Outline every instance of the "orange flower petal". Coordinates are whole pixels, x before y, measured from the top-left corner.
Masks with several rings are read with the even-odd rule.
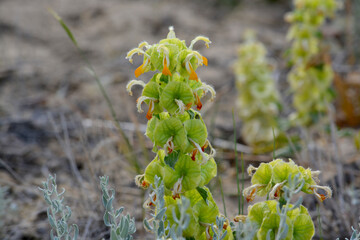
[[[172,196],[173,199],[176,200],[174,199],[179,199],[180,197],[180,195],[178,194],[176,194]]]
[[[206,67],[208,64],[208,59],[206,57],[202,56],[203,63]]]
[[[196,93],[196,101],[197,109],[200,111],[202,107],[202,104],[198,95]]]
[[[257,189],[255,187],[247,197],[246,195],[246,199],[248,203],[249,202],[255,199],[253,198],[255,197],[254,194],[255,194]]]
[[[192,102],[191,102],[187,104],[185,108],[187,110],[189,110],[191,108],[192,104]]]
[[[196,73],[192,67],[192,66],[189,62],[188,64],[190,65],[188,65],[190,69],[190,73],[189,80],[194,80],[198,81],[198,77]]]
[[[149,108],[149,109],[146,115],[146,117],[149,121],[152,117],[153,113],[153,103],[154,105],[153,101],[150,101]]]
[[[140,76],[140,75],[144,73],[143,67],[144,63],[138,67],[135,71],[134,73],[136,78]]]
[[[173,148],[172,150],[169,146],[168,149],[168,154],[171,154],[173,152]]]
[[[208,141],[205,141],[207,142],[203,145],[205,146],[202,146],[202,150],[204,153],[205,150],[208,146]]]
[[[142,182],[142,186],[145,188],[149,187],[150,184],[146,181],[145,180]]]
[[[191,71],[190,75],[189,80],[194,80],[198,81],[198,77],[196,73],[192,68]]]
[[[198,151],[196,148],[192,153],[191,159],[194,161],[195,161],[195,158]]]
[[[327,198],[324,194],[319,194],[320,196],[320,200],[323,201]]]
[[[172,75],[167,65],[167,62],[165,57],[164,62],[163,66],[164,65],[163,67],[162,74],[168,76],[172,76]]]

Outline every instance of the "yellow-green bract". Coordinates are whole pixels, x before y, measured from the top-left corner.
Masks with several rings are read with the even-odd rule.
[[[248,201],[252,201],[255,197],[255,195],[264,196],[268,196],[273,199],[278,199],[282,197],[284,186],[288,186],[289,177],[293,178],[298,174],[300,180],[305,182],[301,189],[304,193],[313,194],[321,201],[325,200],[327,198],[331,197],[332,193],[331,189],[329,187],[317,185],[320,183],[318,177],[321,171],[312,171],[310,168],[306,169],[301,166],[296,165],[291,159],[287,162],[279,158],[268,163],[261,163],[257,169],[251,165],[249,166],[248,171],[249,175],[252,176],[251,181],[252,185],[245,189],[243,193],[247,200]],[[317,193],[320,188],[325,191],[326,195]]]
[[[261,240],[273,239],[300,240],[310,240],[314,234],[314,225],[310,216],[306,208],[301,205],[302,197],[299,198],[293,206],[291,203],[292,197],[301,191],[307,193],[312,193],[321,201],[332,196],[332,190],[328,187],[318,185],[319,181],[318,176],[321,171],[312,171],[297,165],[292,160],[284,161],[280,158],[267,163],[263,163],[257,168],[250,165],[248,169],[248,174],[252,176],[251,181],[252,185],[244,190],[243,193],[248,202],[254,199],[255,195],[266,196],[270,199],[276,199],[260,202],[248,208],[248,216],[237,216],[241,219],[247,218],[246,221],[254,225],[256,233],[254,239]],[[325,191],[326,195],[316,192],[320,189]]]
[[[269,201],[260,202],[254,205],[249,207],[249,212],[248,216],[249,220],[255,222],[258,229],[255,239],[260,240],[266,240],[270,231],[270,239],[275,239],[275,236],[278,232],[280,221],[280,217],[277,210],[278,202],[274,200]],[[294,209],[287,212],[286,223],[288,227],[288,231],[286,237],[283,239],[290,240],[310,240],[313,236],[315,232],[314,229],[314,225],[310,216],[307,210],[304,206],[300,205],[300,207]],[[293,206],[291,204],[287,207],[291,208]]]
[[[136,85],[143,87],[141,95],[137,100],[138,111],[142,112],[142,103],[148,104],[148,111],[146,115],[148,120],[146,134],[153,143],[153,151],[157,153],[156,157],[149,164],[146,168],[144,174],[136,177],[136,182],[138,186],[146,188],[155,182],[156,176],[160,178],[164,185],[165,203],[168,227],[172,227],[176,222],[173,214],[179,214],[179,207],[182,203],[184,197],[190,200],[190,207],[186,212],[190,217],[190,223],[187,229],[182,231],[183,237],[192,237],[196,239],[207,239],[211,228],[220,212],[209,190],[205,186],[217,173],[217,168],[214,158],[215,152],[207,138],[207,130],[200,113],[191,107],[195,106],[198,111],[202,106],[201,99],[207,92],[211,92],[211,100],[215,97],[214,89],[200,80],[195,71],[199,66],[207,65],[208,60],[192,48],[197,41],[204,41],[207,48],[210,42],[208,38],[201,36],[194,39],[188,47],[184,41],[176,38],[174,31],[171,27],[167,38],[162,40],[158,43],[151,45],[146,42],[140,43],[138,47],[128,51],[127,59],[131,62],[134,54],[143,55],[143,62],[135,71],[135,78],[140,77],[144,72],[157,71],[147,83],[140,80],[133,80],[128,83],[127,90],[132,96],[132,87]],[[154,199],[148,199],[143,206],[156,213],[157,208],[154,204]],[[226,239],[232,239],[231,230],[226,229],[229,233]]]

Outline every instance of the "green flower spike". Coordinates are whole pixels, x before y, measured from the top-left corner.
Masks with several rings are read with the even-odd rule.
[[[239,115],[242,122],[242,126],[241,133],[246,143],[254,147],[256,151],[265,151],[272,148],[273,139],[275,132],[275,137],[279,137],[280,133],[280,126],[277,119],[280,109],[280,98],[275,86],[275,82],[272,71],[273,67],[269,64],[269,60],[266,58],[267,52],[265,46],[255,38],[255,34],[251,31],[245,32],[245,42],[239,46],[238,53],[238,59],[234,66],[234,70],[236,78],[236,86],[239,93],[237,103]]]
[[[257,169],[251,165],[248,168],[249,175],[252,176],[251,181],[252,185],[244,190],[243,194],[246,198],[248,202],[254,200],[256,195],[263,196],[269,195],[269,199],[281,199],[283,192],[282,188],[289,185],[288,184],[289,175],[292,178],[299,174],[301,180],[304,180],[304,185],[301,190],[305,193],[309,194],[313,194],[321,201],[332,196],[332,192],[330,188],[326,186],[320,186],[318,176],[321,171],[311,171],[311,169],[304,169],[303,167],[296,165],[290,158],[287,163],[280,158],[268,163],[261,163]],[[326,194],[320,194],[317,192],[319,189],[323,190]]]
[[[213,226],[220,213],[216,204],[209,190],[205,186],[217,173],[217,167],[214,158],[216,152],[207,138],[207,129],[200,113],[194,109],[200,110],[202,106],[201,99],[206,93],[211,93],[211,101],[216,95],[214,88],[201,81],[195,72],[198,67],[209,63],[198,51],[192,50],[197,41],[204,41],[207,48],[211,42],[208,38],[201,36],[194,39],[188,48],[183,40],[177,39],[174,30],[171,26],[167,38],[152,45],[144,41],[129,52],[126,58],[132,63],[134,54],[143,55],[143,62],[135,71],[135,78],[140,77],[144,72],[156,71],[151,79],[147,82],[139,80],[132,80],[127,85],[127,90],[132,96],[132,87],[137,86],[144,87],[141,95],[137,100],[137,106],[138,112],[142,112],[142,104],[144,103],[148,105],[146,134],[154,144],[153,150],[157,155],[146,168],[144,174],[137,176],[134,180],[139,187],[146,188],[154,185],[156,176],[164,183],[164,199],[166,210],[159,209],[155,204],[157,196],[153,191],[143,206],[150,211],[166,211],[165,233],[169,234],[170,229],[176,229],[180,212],[179,208],[184,198],[189,199],[191,207],[186,212],[189,216],[189,226],[181,232],[184,237],[195,239],[211,239],[212,235],[206,236],[206,232],[210,234],[209,228]],[[226,239],[232,239],[231,229],[225,228],[229,235]]]
[[[333,94],[331,87],[334,75],[330,59],[322,43],[322,35],[320,29],[327,18],[334,16],[338,6],[337,0],[294,0],[295,9],[286,15],[285,19],[291,24],[287,37],[292,43],[289,53],[292,66],[288,78],[291,89],[294,94],[293,99],[293,104],[296,111],[289,117],[292,122],[307,126],[317,122],[319,114],[325,114],[328,110],[328,106],[333,98]]]

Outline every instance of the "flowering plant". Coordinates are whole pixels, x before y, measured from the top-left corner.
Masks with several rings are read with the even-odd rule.
[[[266,56],[267,52],[265,46],[256,39],[253,32],[248,31],[245,36],[245,42],[241,44],[238,50],[238,59],[234,67],[236,78],[236,85],[239,93],[237,103],[239,111],[239,115],[242,121],[242,135],[246,143],[259,149],[261,145],[264,151],[267,148],[272,148],[271,144],[274,139],[279,137],[280,131],[279,122],[277,118],[280,110],[280,98],[276,88],[272,74],[272,67],[268,62]]]
[[[135,78],[147,71],[159,71],[146,83],[139,80],[133,80],[128,83],[127,89],[131,96],[133,85],[139,85],[143,87],[142,95],[137,99],[137,108],[139,112],[143,111],[141,106],[144,102],[149,106],[146,116],[148,120],[146,134],[154,144],[153,150],[157,155],[146,168],[144,174],[136,177],[137,185],[144,188],[154,185],[156,175],[164,182],[164,195],[167,219],[167,224],[176,224],[177,216],[173,214],[178,212],[184,197],[190,200],[190,207],[187,212],[190,217],[190,224],[183,232],[183,237],[199,239],[209,239],[212,226],[219,215],[219,210],[209,190],[205,186],[217,173],[217,167],[214,158],[215,152],[207,138],[207,130],[200,113],[191,107],[195,105],[198,111],[202,108],[201,99],[207,92],[211,92],[211,99],[215,98],[215,89],[200,80],[195,71],[199,66],[207,65],[208,60],[197,51],[193,50],[194,44],[199,41],[204,41],[207,48],[211,42],[208,38],[201,36],[195,38],[187,48],[185,41],[176,38],[174,30],[171,26],[167,37],[156,44],[151,45],[146,42],[140,43],[138,47],[129,51],[126,58],[131,62],[134,54],[143,55],[143,62],[135,71]],[[144,207],[154,211],[158,210],[154,203],[155,194],[144,203]],[[231,239],[232,234],[228,234],[227,239]],[[210,148],[207,154],[206,148]]]
[[[243,193],[248,202],[254,200],[255,195],[266,196],[272,200],[257,203],[253,206],[249,206],[248,216],[241,216],[243,220],[246,219],[255,225],[256,239],[311,239],[314,234],[314,225],[307,209],[301,204],[302,200],[301,196],[293,205],[291,202],[293,196],[301,191],[308,194],[313,193],[321,202],[332,196],[332,192],[330,188],[326,186],[320,186],[318,177],[321,171],[312,171],[297,165],[291,160],[287,162],[279,158],[268,163],[263,163],[257,168],[250,165],[248,169],[248,174],[252,176],[251,181],[252,185],[244,190]],[[326,195],[318,193],[319,188],[325,191]]]
[[[296,113],[292,114],[290,119],[302,125],[307,126],[315,122],[319,113],[326,113],[330,102],[333,98],[331,87],[334,75],[329,57],[321,43],[322,37],[319,29],[323,24],[327,17],[333,16],[337,8],[337,4],[336,0],[294,0],[295,7],[294,11],[286,15],[286,19],[291,25],[287,37],[292,43],[289,53],[292,65],[293,65],[288,77],[291,89],[294,94],[294,98],[293,103]]]

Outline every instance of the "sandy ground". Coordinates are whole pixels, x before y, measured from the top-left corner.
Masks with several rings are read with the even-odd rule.
[[[135,100],[140,91],[134,91],[134,97],[127,96],[125,84],[134,77],[133,72],[140,63],[140,59],[136,57],[133,66],[125,58],[126,52],[144,40],[153,43],[166,36],[169,26],[174,26],[177,36],[189,42],[198,35],[208,36],[213,41],[209,49],[200,44],[195,47],[209,59],[209,66],[197,71],[202,80],[213,85],[218,93],[216,103],[206,103],[202,111],[208,127],[214,138],[230,140],[233,132],[231,113],[236,95],[232,65],[236,57],[236,48],[242,39],[244,30],[250,28],[256,30],[260,39],[268,46],[270,55],[275,61],[279,59],[286,45],[285,36],[287,28],[282,16],[290,9],[288,5],[257,0],[242,1],[238,6],[223,6],[220,1],[173,1],[149,0],[145,1],[105,0],[60,0],[56,1],[42,0],[0,0],[0,176],[0,186],[8,186],[11,203],[5,221],[5,236],[9,239],[49,239],[49,226],[46,215],[46,206],[37,188],[49,173],[57,174],[59,186],[66,188],[66,203],[73,208],[73,218],[79,225],[82,239],[100,239],[108,236],[101,217],[103,210],[100,200],[100,190],[98,186],[98,176],[104,174],[109,175],[111,184],[117,191],[117,205],[126,206],[126,211],[136,218],[138,230],[135,239],[149,239],[141,228],[143,192],[135,187],[133,179],[136,174],[131,163],[126,162],[122,152],[124,142],[115,130],[99,124],[112,119],[109,110],[94,80],[87,72],[83,61],[63,30],[48,12],[47,7],[53,8],[64,20],[72,30],[79,44],[94,67],[111,99],[120,121],[126,124],[124,128],[138,154],[143,169],[154,153],[143,154],[139,136],[133,128],[146,122],[145,116],[136,112]],[[237,203],[233,154],[219,150],[219,171],[223,174],[228,216],[236,216]],[[210,184],[221,210],[222,206],[217,179]],[[151,75],[145,74],[139,78],[145,80]],[[145,145],[151,149],[151,142],[145,140]]]

